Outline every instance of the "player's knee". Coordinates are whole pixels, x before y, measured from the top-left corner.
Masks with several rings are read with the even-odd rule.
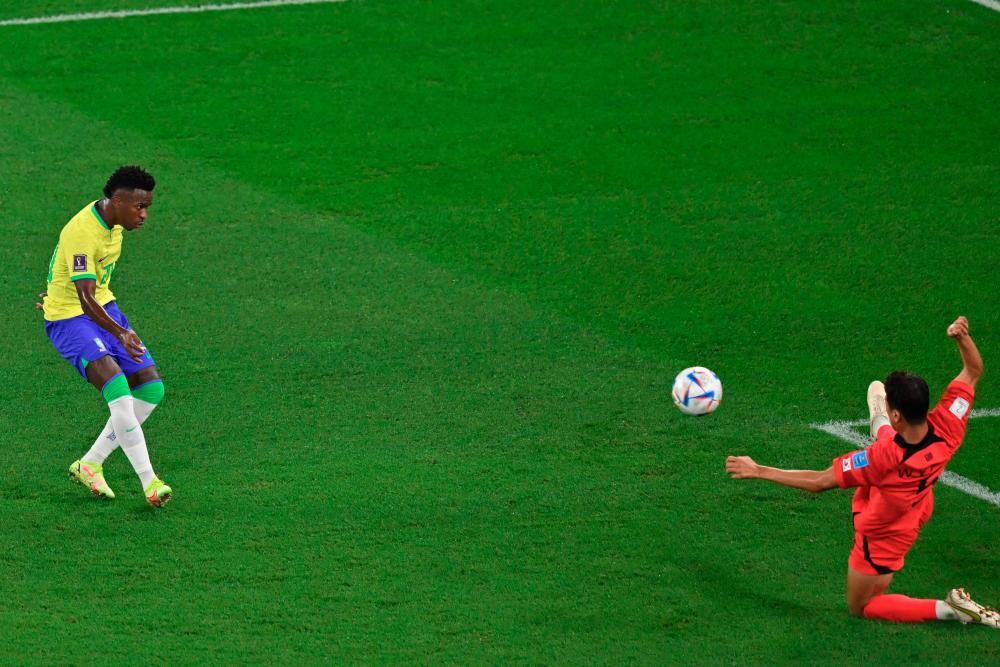
[[[849,601],[848,604],[849,610],[852,616],[859,618],[864,618],[864,609],[867,604],[862,604],[856,603]]]
[[[155,380],[143,384],[132,390],[132,394],[136,399],[144,401],[153,405],[157,405],[163,400],[165,393],[164,383],[160,380]]]
[[[124,375],[119,373],[107,381],[101,389],[102,394],[106,402],[110,404],[115,401],[124,397],[131,398],[131,391]]]
[[[866,618],[865,610],[868,605],[878,594],[865,596],[865,595],[853,597],[848,596],[847,603],[850,613],[854,616],[860,618]]]

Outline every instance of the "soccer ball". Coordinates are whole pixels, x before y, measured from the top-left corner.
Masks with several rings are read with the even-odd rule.
[[[699,416],[711,413],[719,406],[722,398],[722,385],[717,375],[707,368],[697,366],[683,369],[676,377],[673,384],[672,394],[674,402],[678,409],[687,414]]]

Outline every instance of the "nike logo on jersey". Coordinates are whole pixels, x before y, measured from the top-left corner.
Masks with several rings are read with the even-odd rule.
[[[107,259],[107,256],[98,259],[98,263],[100,263]]]
[[[131,432],[135,431],[139,426],[137,425],[131,428],[126,428],[125,431],[130,433]]]

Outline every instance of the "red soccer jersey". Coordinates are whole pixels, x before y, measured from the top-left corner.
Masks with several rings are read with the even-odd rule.
[[[928,433],[920,443],[909,444],[889,426],[882,426],[875,442],[865,450],[848,453],[834,459],[833,465],[839,487],[868,487],[858,491],[854,498],[855,528],[857,532],[874,538],[916,531],[929,519],[933,508],[932,488],[963,441],[974,395],[974,388],[960,381],[953,381],[947,387],[940,401],[927,415]]]

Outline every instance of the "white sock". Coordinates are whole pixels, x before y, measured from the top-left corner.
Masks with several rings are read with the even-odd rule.
[[[956,621],[960,621],[960,615],[949,605],[944,601],[938,600],[936,603],[936,613],[938,620]]]
[[[82,458],[83,461],[102,464],[112,452],[120,446],[110,417],[102,432],[90,449]],[[140,425],[144,423],[157,405],[138,399],[134,399],[134,414]]]
[[[111,412],[111,421],[117,436],[116,440],[129,460],[134,470],[139,477],[144,490],[155,477],[149,457],[143,432],[134,410],[134,399],[130,394],[113,400],[108,404]]]

